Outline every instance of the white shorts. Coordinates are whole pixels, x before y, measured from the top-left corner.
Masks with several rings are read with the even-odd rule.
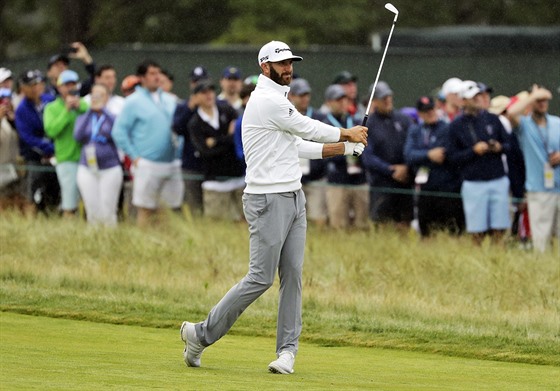
[[[148,209],[157,209],[160,205],[172,208],[178,208],[182,205],[184,189],[184,183],[182,179],[181,163],[179,160],[167,163],[163,162],[155,162],[140,158],[137,164],[133,169],[134,180],[133,181],[133,191],[132,204],[137,207]]]

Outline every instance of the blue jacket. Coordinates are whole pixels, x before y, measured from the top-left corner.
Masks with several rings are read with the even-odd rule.
[[[362,155],[362,162],[368,173],[368,179],[371,186],[380,186],[396,188],[409,188],[410,184],[404,184],[394,180],[392,177],[391,165],[400,164],[405,164],[404,153],[404,147],[407,135],[407,131],[413,121],[407,116],[395,111],[388,116],[379,114],[375,112],[369,116],[366,126],[368,127],[368,144]]]
[[[451,122],[449,132],[449,142],[447,148],[447,157],[449,161],[457,166],[461,173],[463,180],[476,181],[487,181],[497,179],[505,176],[505,172],[503,162],[501,157],[502,153],[509,153],[510,147],[509,140],[509,136],[497,116],[486,111],[482,111],[478,116],[466,115],[464,113]],[[502,144],[503,150],[499,153],[487,153],[481,156],[476,154],[473,150],[473,146],[480,141],[488,142],[493,139]]]
[[[142,87],[138,86],[133,94],[126,98],[123,110],[116,120],[113,130],[113,138],[117,146],[121,149],[133,160],[139,157],[156,162],[172,162],[175,157],[175,149],[172,139],[172,121],[176,106],[176,100],[169,94],[158,90],[159,104],[154,101],[148,90]]]
[[[54,97],[48,94],[41,95],[41,104],[38,112],[34,103],[26,98],[22,100],[15,113],[15,117],[16,127],[19,137],[20,155],[28,162],[32,161],[36,162],[40,161],[42,157],[51,157],[54,153],[54,146],[51,140],[46,137],[43,122],[43,109],[46,104],[54,100]]]
[[[321,160],[326,167],[326,174],[328,183],[347,185],[360,185],[366,183],[365,171],[362,166],[361,159],[349,156],[338,156],[322,160]],[[354,126],[356,122],[349,114],[343,118],[339,116],[333,116],[332,114],[328,114],[321,120],[324,122],[337,127],[350,128]],[[354,160],[354,164],[358,166],[361,172],[356,174],[348,174],[348,160]]]
[[[451,165],[447,159],[441,164],[434,163],[428,157],[428,150],[438,147],[444,147],[448,144],[449,129],[448,124],[440,120],[433,125],[421,124],[414,124],[409,128],[404,150],[406,162],[412,169],[412,173],[414,176],[420,167],[426,167],[429,169],[428,182],[422,185],[422,190],[449,192],[460,192],[461,180],[460,175],[455,166]]]

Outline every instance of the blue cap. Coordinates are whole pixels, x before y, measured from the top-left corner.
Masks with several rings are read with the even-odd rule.
[[[241,79],[241,71],[236,67],[232,66],[228,66],[223,70],[222,74],[222,78],[233,79]]]
[[[79,77],[77,73],[75,71],[69,70],[64,70],[59,76],[57,80],[57,84],[58,86],[63,85],[69,83],[76,83],[79,81]]]

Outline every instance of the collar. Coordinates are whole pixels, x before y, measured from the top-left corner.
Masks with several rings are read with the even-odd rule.
[[[290,89],[288,86],[282,86],[273,81],[269,78],[262,74],[258,76],[257,88],[260,88],[259,87],[273,90],[284,97],[287,97],[288,93]]]

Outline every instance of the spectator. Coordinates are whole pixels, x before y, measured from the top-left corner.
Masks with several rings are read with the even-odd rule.
[[[447,144],[449,127],[443,120],[439,119],[435,107],[435,102],[431,97],[423,96],[418,99],[416,109],[421,120],[419,124],[414,124],[409,128],[404,151],[406,162],[410,167],[416,184],[421,190],[417,203],[420,232],[423,237],[428,237],[434,229],[442,229],[457,233],[464,231],[464,215],[460,195],[461,179],[458,170],[447,161],[445,148]],[[431,193],[445,193],[443,194],[429,194]]]
[[[326,190],[326,199],[329,225],[338,229],[344,229],[351,226],[361,229],[369,229],[368,220],[369,193],[367,189],[361,188],[367,183],[360,159],[354,156],[337,156],[325,160],[328,186]],[[346,91],[340,84],[335,84],[328,87],[325,92],[325,104],[329,111],[323,121],[328,124],[340,128],[351,128],[356,124],[353,118],[348,112],[348,107],[351,103],[350,98],[346,95]]]
[[[509,137],[510,149],[508,153],[502,156],[508,177],[510,181],[510,189],[512,197],[512,203],[514,207],[514,212],[512,220],[511,234],[515,236],[524,233],[519,231],[519,224],[522,214],[526,212],[526,203],[524,202],[525,186],[525,167],[523,155],[517,138],[513,132],[512,124],[507,115],[507,109],[513,99],[502,95],[492,98],[490,107],[488,111],[493,114],[498,115],[501,122]],[[522,241],[526,241],[529,238],[521,237]]]
[[[51,159],[54,154],[54,145],[46,136],[43,123],[43,111],[46,104],[54,100],[53,96],[45,93],[45,78],[39,70],[27,70],[19,78],[19,83],[24,94],[24,98],[15,113],[16,128],[19,136],[19,148],[20,154],[27,166],[26,181],[26,195],[28,203],[28,214],[34,215],[38,212],[46,213],[51,209],[59,206],[60,200],[60,190],[57,178],[51,163]]]
[[[114,120],[113,116],[106,107],[110,94],[110,90],[105,84],[95,84],[92,88],[90,110],[77,118],[74,130],[74,138],[83,145],[77,175],[77,182],[85,207],[88,223],[93,224],[101,223],[111,227],[117,224],[117,206],[123,181],[123,173],[117,150],[111,135]]]
[[[172,96],[159,89],[161,68],[156,62],[148,60],[143,62],[138,66],[137,74],[141,81],[141,86],[137,86],[135,92],[127,98],[122,112],[114,123],[113,138],[117,146],[127,154],[133,162],[133,171],[134,175],[132,204],[137,208],[137,222],[139,226],[146,226],[158,210],[160,202],[173,209],[179,210],[182,204],[184,187],[179,166],[174,162],[175,154],[172,138],[171,124],[176,106],[176,102]]]
[[[84,99],[80,99],[78,87],[79,78],[77,73],[71,70],[66,70],[59,74],[57,85],[59,95],[54,101],[47,104],[44,111],[44,125],[46,134],[54,141],[56,164],[56,172],[61,191],[62,201],[61,209],[65,217],[73,216],[77,210],[79,199],[79,191],[77,185],[77,176],[78,162],[80,158],[80,145],[73,137],[74,125],[77,117],[89,108]]]
[[[357,77],[349,72],[347,71],[342,71],[335,77],[332,84],[337,84],[341,85],[344,89],[346,94],[349,98],[350,102],[348,109],[349,115],[356,117],[363,117],[365,113],[365,107],[359,102],[358,98]]]
[[[545,252],[555,234],[560,241],[560,117],[549,114],[549,100],[553,98],[551,92],[542,86],[534,85],[527,97],[520,99],[506,110],[511,119],[517,133],[525,161],[526,167],[526,182],[527,198],[530,224],[534,248],[541,252]],[[522,115],[528,106],[532,112],[528,115]]]
[[[326,197],[326,174],[324,162],[320,159],[310,159],[300,158],[300,166],[302,173],[302,187],[306,197],[306,210],[308,221],[309,221],[320,227],[326,226],[328,221],[328,217]],[[310,105],[312,89],[307,80],[299,78],[293,80],[290,86],[290,91],[288,94],[288,98],[298,111],[302,114],[313,119],[321,120],[325,117]]]
[[[442,86],[441,94],[444,98],[445,102],[443,111],[438,114],[440,119],[448,123],[454,120],[461,112],[463,103],[460,95],[462,86],[462,80],[458,78],[454,77],[445,81]]]
[[[241,135],[243,112],[246,106],[250,97],[256,86],[256,84],[251,82],[247,83],[245,80],[239,96],[242,100],[242,112],[236,120],[235,122],[234,139],[235,151],[236,155],[239,160],[244,162],[244,154],[242,140],[242,133]]]
[[[123,95],[125,98],[134,93],[136,86],[141,84],[141,82],[138,76],[134,75],[129,75],[125,77],[121,83],[121,91]]]
[[[95,78],[95,65],[92,58],[87,49],[81,42],[74,42],[67,47],[65,53],[53,55],[49,60],[47,70],[47,76],[50,82],[50,86],[47,92],[54,96],[58,96],[57,82],[60,74],[64,71],[69,69],[70,59],[78,59],[82,61],[89,77],[81,83],[80,96],[86,96],[90,91]]]
[[[242,78],[241,71],[237,67],[231,66],[227,66],[222,72],[222,76],[220,80],[220,84],[221,92],[218,96],[218,100],[224,100],[240,114],[243,108],[242,101],[240,97],[240,93],[242,86]]]
[[[174,75],[170,73],[167,69],[163,69],[161,73],[160,86],[161,90],[173,96],[177,102],[178,104],[181,100],[177,95],[172,92],[173,91],[174,83]]]
[[[203,66],[197,66],[190,72],[189,97],[184,103],[178,104],[173,119],[173,131],[178,135],[183,136],[182,167],[184,178],[184,189],[185,187],[184,199],[191,213],[195,215],[202,215],[203,209],[202,180],[203,182],[202,163],[200,154],[196,149],[191,140],[187,126],[198,105],[197,96],[192,93],[194,88],[198,82],[208,79],[208,72]]]
[[[362,161],[367,172],[370,189],[370,217],[375,223],[394,222],[399,227],[404,229],[409,227],[413,217],[413,199],[411,189],[411,183],[404,157],[404,147],[407,135],[407,131],[411,123],[410,118],[394,110],[393,99],[393,92],[385,81],[379,81],[374,92],[372,105],[375,111],[369,116],[367,123],[368,131],[368,144],[362,156]]]
[[[498,117],[484,110],[484,101],[480,89],[475,81],[464,81],[463,85],[462,96],[464,108],[464,113],[456,118],[450,125],[448,151],[448,158],[450,162],[457,165],[461,172],[463,180],[461,191],[466,222],[467,232],[471,233],[476,243],[480,244],[486,234],[491,234],[494,240],[501,240],[506,230],[510,227],[509,206],[509,180],[506,175],[501,157],[502,153],[508,153],[510,149],[509,138]]]
[[[244,163],[236,157],[233,137],[235,121],[238,113],[225,101],[216,101],[215,86],[208,80],[198,82],[193,92],[198,103],[198,107],[187,126],[191,140],[201,157],[205,182],[202,183],[203,195],[203,205],[204,215],[213,218],[224,218],[229,220],[242,221],[242,207],[241,196],[245,183],[243,177],[245,168]]]
[[[117,76],[115,68],[111,65],[107,64],[99,67],[95,73],[95,84],[101,84],[106,86],[109,92],[108,102],[106,104],[105,109],[114,117],[118,116],[121,112],[124,105],[124,98],[118,95],[114,95],[114,91],[117,84]],[[84,97],[89,106],[91,102],[91,94],[89,94]]]
[[[16,208],[25,213],[25,201],[22,195],[22,181],[16,168],[19,159],[18,142],[18,136],[15,127],[15,120],[14,109],[11,101],[12,91],[7,88],[0,88],[0,210]]]

